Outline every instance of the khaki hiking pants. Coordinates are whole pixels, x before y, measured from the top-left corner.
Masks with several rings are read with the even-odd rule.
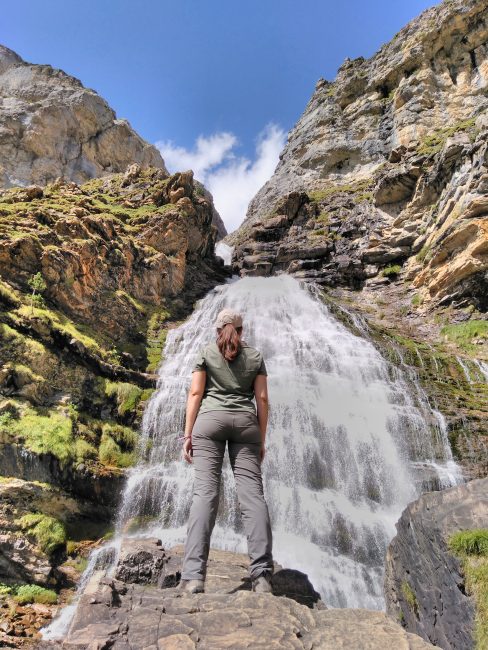
[[[261,436],[256,413],[248,411],[213,410],[198,414],[192,432],[194,479],[193,497],[189,517],[181,578],[185,580],[205,579],[211,536],[217,514],[222,465],[227,441],[230,461],[236,484],[237,493],[245,531],[247,536],[250,561],[249,571],[251,579],[255,579],[265,571],[273,572],[272,545],[272,535],[269,514],[263,491],[260,458]]]

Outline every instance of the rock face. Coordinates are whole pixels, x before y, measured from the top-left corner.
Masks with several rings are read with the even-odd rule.
[[[449,535],[460,530],[488,527],[488,479],[477,479],[463,485],[439,492],[426,493],[407,507],[396,525],[398,532],[388,548],[386,557],[385,594],[387,605],[387,613],[397,620],[401,619],[406,628],[445,650],[473,648],[474,607],[472,598],[466,595],[463,577],[458,559],[449,553],[446,541]]]
[[[0,193],[0,514],[2,529],[0,544],[0,581],[14,588],[22,581],[62,589],[66,582],[61,565],[65,560],[69,541],[96,539],[109,532],[127,469],[145,449],[137,449],[143,409],[154,389],[168,329],[187,316],[195,300],[229,275],[213,252],[218,229],[213,225],[214,207],[202,188],[193,182],[192,171],[169,176],[163,169],[130,165],[125,174],[114,174],[82,184],[59,180],[44,187],[9,188]],[[54,552],[48,554],[34,532],[38,523],[61,536]],[[40,496],[32,485],[39,480],[45,485]],[[51,511],[47,504],[49,497],[53,500],[50,519],[42,519]],[[17,521],[25,515],[26,531]],[[85,559],[82,552],[75,561],[81,565]],[[28,486],[15,484],[18,479],[28,482]],[[79,528],[67,526],[75,519]],[[66,528],[70,539],[61,535]],[[21,630],[16,622],[12,629]]]
[[[381,612],[356,609],[327,610],[305,575],[297,571],[275,567],[274,584],[275,595],[251,593],[247,576],[247,557],[224,552],[211,551],[205,594],[188,595],[178,590],[181,547],[165,552],[155,539],[129,541],[121,553],[114,577],[103,576],[101,571],[94,573],[80,598],[77,610],[66,637],[62,642],[41,642],[35,647],[39,650],[56,647],[81,649],[109,647],[115,649],[162,650],[199,648],[213,650],[232,648],[238,650],[246,648],[279,649],[321,648],[327,650],[346,648],[365,649],[395,646],[400,648],[421,650],[433,647],[415,635],[408,633]]]
[[[260,275],[283,271],[329,286],[363,287],[382,279],[382,270],[395,262],[426,304],[472,306],[485,313],[488,305],[487,159],[488,64],[486,42],[488,37],[486,0],[452,0],[431,8],[403,29],[371,59],[346,60],[333,83],[320,80],[301,118],[291,132],[273,177],[253,198],[244,225],[228,239],[237,245],[234,269],[242,274]]]
[[[166,171],[163,160],[157,149],[143,140],[131,127],[126,120],[118,119],[105,100],[94,91],[86,88],[76,79],[48,65],[38,65],[26,63],[16,53],[0,45],[0,188],[34,183],[43,185],[60,177],[80,183],[105,174],[124,171],[128,164],[138,163],[142,166],[154,166]]]

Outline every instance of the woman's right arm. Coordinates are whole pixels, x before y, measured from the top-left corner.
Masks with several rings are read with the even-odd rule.
[[[183,457],[188,463],[192,463],[191,454],[192,456],[192,442],[191,437],[194,424],[199,410],[205,387],[206,381],[206,370],[199,370],[192,373],[192,380],[187,399],[184,440],[183,453]]]
[[[265,452],[265,444],[268,416],[268,410],[269,406],[267,384],[267,376],[263,374],[257,374],[254,383],[254,391],[257,408],[257,414],[261,435],[261,462],[264,458]]]

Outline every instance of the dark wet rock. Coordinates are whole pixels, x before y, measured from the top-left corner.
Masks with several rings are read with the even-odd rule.
[[[465,484],[438,492],[430,492],[423,495],[405,509],[396,525],[398,533],[391,542],[386,555],[385,590],[387,613],[396,620],[402,619],[405,628],[445,650],[474,648],[473,634],[475,610],[473,598],[466,594],[465,583],[459,560],[448,551],[447,539],[451,534],[462,530],[488,527],[488,478],[472,480]]]

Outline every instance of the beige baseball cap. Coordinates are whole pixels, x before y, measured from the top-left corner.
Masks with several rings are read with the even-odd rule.
[[[237,312],[229,308],[225,308],[220,311],[217,317],[215,324],[216,328],[222,328],[226,324],[232,323],[235,328],[242,327],[242,316]]]

